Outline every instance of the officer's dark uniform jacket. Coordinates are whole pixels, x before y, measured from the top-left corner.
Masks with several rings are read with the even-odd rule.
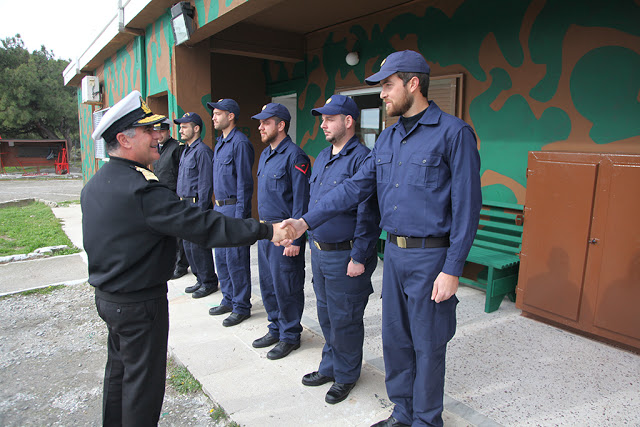
[[[353,240],[353,246],[351,250],[351,258],[362,264],[375,253],[375,248],[380,232],[378,225],[380,219],[376,197],[374,193],[366,201],[351,209],[336,216],[329,221],[308,232],[313,240],[324,243],[338,243]],[[309,211],[327,193],[346,179],[352,176],[357,172],[370,150],[359,142],[358,138],[354,136],[349,140],[338,154],[331,156],[332,146],[327,147],[320,152],[316,159],[310,181],[310,194]]]
[[[117,302],[129,302],[142,301],[164,295],[167,291],[166,283],[172,276],[175,260],[176,236],[207,247],[223,247],[252,244],[258,239],[271,239],[273,234],[272,227],[252,219],[243,220],[226,217],[212,210],[203,211],[185,201],[180,201],[176,194],[157,181],[154,175],[138,163],[112,156],[110,160],[90,179],[81,192],[81,202],[83,218],[84,247],[88,256],[89,272],[89,283],[96,288],[96,294],[105,300]]]
[[[153,163],[153,171],[160,182],[165,184],[170,189],[175,192],[177,187],[178,171],[181,154],[185,144],[181,144],[173,138],[169,138],[162,146],[159,151],[160,153],[160,158]]]

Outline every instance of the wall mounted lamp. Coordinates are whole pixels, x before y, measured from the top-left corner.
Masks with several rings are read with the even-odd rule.
[[[345,60],[348,65],[353,66],[357,65],[359,62],[359,54],[356,52],[349,52],[346,56]]]
[[[172,16],[171,23],[175,41],[175,45],[179,45],[189,40],[193,31],[193,27],[194,9],[188,1],[182,1],[171,7],[171,14]]]

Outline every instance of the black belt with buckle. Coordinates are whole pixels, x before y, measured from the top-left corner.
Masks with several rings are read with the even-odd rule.
[[[348,250],[352,249],[353,245],[353,241],[352,240],[336,243],[325,243],[314,240],[313,242],[317,249],[324,251],[331,251]]]
[[[450,245],[449,236],[435,237],[412,237],[400,236],[389,234],[387,240],[401,248],[432,248],[449,247]]]
[[[237,199],[235,198],[229,198],[227,199],[215,200],[215,204],[218,206],[233,205],[237,203]]]
[[[193,203],[197,203],[198,197],[196,196],[194,197],[180,197],[180,200],[185,200],[189,201]]]

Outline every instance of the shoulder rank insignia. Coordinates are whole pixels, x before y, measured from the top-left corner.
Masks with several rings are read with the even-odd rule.
[[[302,163],[298,163],[294,165],[295,169],[296,169],[306,175],[309,169],[309,163],[303,162]]]
[[[155,174],[147,169],[136,166],[135,165],[135,169],[143,175],[147,181],[159,181]]]

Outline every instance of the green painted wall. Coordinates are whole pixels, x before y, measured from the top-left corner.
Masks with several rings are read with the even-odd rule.
[[[351,72],[361,83],[368,74],[379,69],[380,62],[390,53],[400,49],[418,49],[440,75],[454,69],[465,74],[466,118],[473,125],[479,138],[483,178],[483,194],[486,199],[509,202],[523,202],[528,151],[545,149],[582,148],[592,151],[607,151],[609,143],[624,140],[626,149],[640,153],[640,4],[633,0],[614,0],[607,3],[577,0],[549,0],[541,7],[531,1],[496,0],[489,9],[484,0],[467,0],[450,16],[436,7],[415,7],[415,12],[401,13],[385,22],[367,24],[358,22],[327,34],[321,53],[313,53],[294,67],[265,60],[264,69],[270,94],[296,92],[299,97],[297,130],[299,142],[310,156],[314,156],[326,146],[322,132],[318,132],[318,121],[310,115],[311,108],[318,106],[336,90],[337,79],[345,79]],[[567,36],[576,31],[581,34],[594,29],[606,37],[610,46],[599,46],[602,42],[596,36],[571,39],[584,53],[571,69],[562,68],[573,52],[575,45],[567,45]],[[361,60],[355,67],[349,67],[343,59],[351,50],[359,51]],[[582,141],[583,127],[591,125],[589,140]],[[512,83],[517,78],[518,88]]]

